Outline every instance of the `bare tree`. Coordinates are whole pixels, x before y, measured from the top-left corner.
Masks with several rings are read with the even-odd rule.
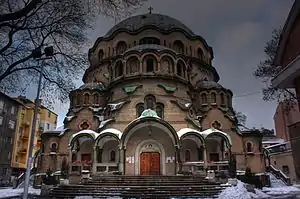
[[[130,13],[132,10],[141,5],[144,0],[26,0],[0,0],[0,91],[8,93],[21,93],[25,91],[28,86],[37,82],[37,77],[42,65],[44,66],[43,75],[44,79],[43,84],[43,99],[50,103],[58,99],[64,101],[68,98],[68,94],[70,90],[74,89],[74,82],[88,65],[87,60],[87,53],[82,50],[87,40],[87,30],[92,27],[89,25],[96,19],[99,14],[103,14],[112,16]],[[35,60],[32,51],[36,49],[43,49],[48,46],[54,46],[54,55],[51,59],[41,60]]]
[[[266,43],[264,50],[265,56],[265,60],[261,61],[254,72],[254,76],[262,80],[262,81],[266,86],[263,90],[263,99],[266,101],[271,101],[276,100],[279,102],[284,102],[284,103],[288,109],[292,107],[294,107],[293,106],[297,99],[294,90],[290,89],[281,89],[274,87],[271,83],[271,79],[275,77],[281,69],[280,67],[276,66],[273,64],[280,38],[281,32],[282,32],[282,28],[277,29],[273,30],[271,40]]]

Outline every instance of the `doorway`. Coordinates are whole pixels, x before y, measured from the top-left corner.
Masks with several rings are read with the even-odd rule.
[[[142,152],[140,156],[140,175],[160,175],[160,153],[156,152]]]

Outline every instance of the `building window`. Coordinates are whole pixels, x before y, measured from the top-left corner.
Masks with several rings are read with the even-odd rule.
[[[146,60],[146,72],[154,72],[154,60],[150,58]]]
[[[3,118],[4,117],[0,116],[0,127],[3,123]]]
[[[216,103],[216,94],[215,93],[211,93],[211,103]]]
[[[120,43],[119,41],[116,47],[116,52],[117,54],[121,54],[125,52],[127,48],[127,46],[125,42],[124,41],[120,41]]]
[[[185,150],[185,161],[187,162],[191,161],[191,157],[190,150]]]
[[[139,72],[139,67],[140,63],[137,57],[131,57],[126,63],[126,74],[130,74],[134,73]]]
[[[122,76],[123,74],[123,65],[122,61],[118,61],[116,64],[115,69],[115,76],[116,78]]]
[[[85,93],[87,94],[84,94],[84,105],[88,105],[89,103],[89,94]]]
[[[93,98],[94,101],[94,104],[99,104],[99,98],[98,94],[94,94],[93,96],[94,100]]]
[[[46,125],[48,131],[50,128],[50,124],[48,123]]]
[[[48,112],[48,118],[52,117],[51,116],[51,112],[49,110]]]
[[[4,102],[2,101],[0,101],[0,112],[2,110],[3,112],[4,106]]]
[[[207,104],[207,95],[204,93],[202,93],[201,96],[201,103],[203,104]]]
[[[160,40],[158,38],[152,37],[146,37],[142,38],[139,42],[140,46],[142,44],[153,44],[160,45]]]
[[[110,153],[110,162],[115,162],[116,160],[116,153],[113,149]]]
[[[50,152],[55,152],[56,154],[57,148],[57,144],[56,143],[52,143],[50,148]]]
[[[11,109],[11,114],[13,114],[14,116],[15,112],[15,106],[12,106]]]
[[[184,46],[182,42],[178,40],[177,40],[175,41],[174,41],[173,45],[173,49],[178,53],[184,53]]]
[[[2,175],[7,175],[8,171],[8,169],[7,168],[3,168],[2,173]]]
[[[8,144],[12,144],[12,137],[7,137],[7,142]]]
[[[139,103],[136,107],[137,114],[137,118],[138,116],[139,118],[144,110],[144,104],[143,103]]]
[[[228,107],[231,107],[231,100],[229,95],[227,95],[227,101]],[[225,101],[225,100],[224,99],[224,101]],[[225,102],[224,103],[225,105]]]
[[[90,126],[87,121],[85,121],[80,124],[80,128],[83,130],[88,129]]]
[[[252,151],[252,143],[248,142],[247,141],[246,147],[247,153],[251,153]]]
[[[220,94],[221,101],[221,105],[224,105],[225,103],[225,98],[223,93]]]
[[[102,49],[99,51],[99,61],[102,61],[104,56],[104,53]]]
[[[164,105],[160,103],[157,103],[156,110],[156,112],[158,116],[159,117],[163,119],[164,115]]]
[[[15,127],[15,121],[9,120],[9,121],[8,125],[10,129],[14,129]]]
[[[197,51],[197,58],[199,58],[199,59],[203,60],[203,50],[200,48],[198,48]]]
[[[150,109],[154,110],[155,105],[155,101],[156,101],[154,96],[150,95],[149,95],[145,97],[146,109]]]
[[[11,160],[11,152],[8,152],[8,160]]]

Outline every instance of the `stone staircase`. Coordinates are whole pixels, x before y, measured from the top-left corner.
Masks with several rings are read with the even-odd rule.
[[[61,186],[53,189],[50,193],[50,198],[59,198],[72,199],[78,196],[91,196],[94,198],[149,198],[153,199],[156,198],[164,198],[168,199],[175,198],[217,198],[219,194],[225,187],[220,185],[219,183],[209,182],[202,177],[188,176],[93,176],[92,180],[84,184],[77,185]]]

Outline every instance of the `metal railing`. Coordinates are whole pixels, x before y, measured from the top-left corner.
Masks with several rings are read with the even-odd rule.
[[[292,185],[290,177],[286,176],[286,174],[284,174],[281,170],[277,169],[272,165],[270,165],[267,169],[277,178],[281,180],[287,185],[289,186]]]

